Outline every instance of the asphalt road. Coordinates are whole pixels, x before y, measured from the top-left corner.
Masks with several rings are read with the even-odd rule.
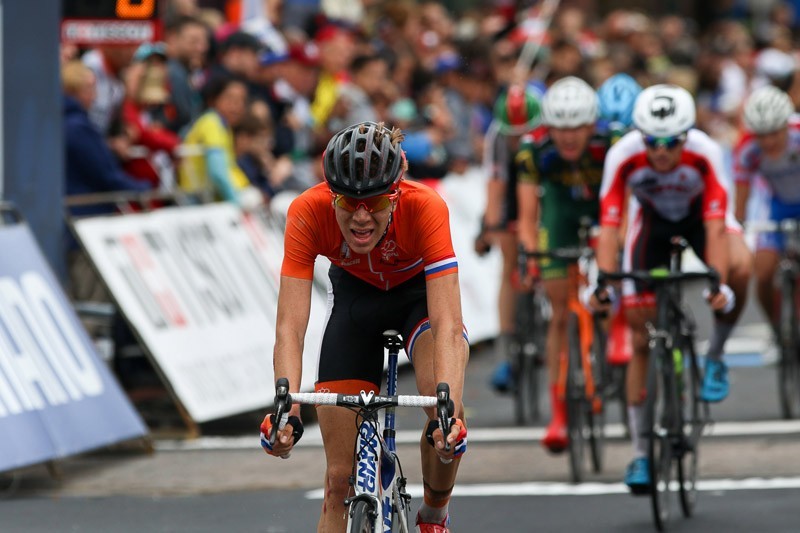
[[[257,442],[257,414],[206,430],[219,435],[188,442],[160,439],[152,456],[124,448],[74,458],[60,463],[61,478],[55,480],[42,465],[10,476],[0,475],[0,532],[11,531],[219,531],[304,532],[315,531],[324,461],[313,427],[288,461],[265,457]],[[566,456],[550,456],[540,447],[541,427],[514,428],[511,399],[494,393],[486,386],[495,359],[490,345],[474,349],[470,362],[465,400],[469,408],[470,448],[461,465],[459,483],[451,505],[453,532],[604,531],[635,532],[653,530],[648,499],[630,497],[620,482],[624,466],[630,458],[630,445],[620,436],[608,440],[605,469],[581,485],[570,485]],[[759,313],[751,308],[730,344],[732,397],[711,411],[716,423],[703,441],[700,456],[702,485],[696,517],[684,520],[674,500],[671,530],[683,532],[800,532],[800,422],[779,420],[774,368],[763,354],[767,331],[759,325]],[[418,430],[423,424],[419,413],[404,412],[397,421],[402,433],[400,451],[416,508],[420,500]],[[702,337],[708,328],[702,303],[693,295]],[[413,391],[412,374],[401,372],[400,391]]]

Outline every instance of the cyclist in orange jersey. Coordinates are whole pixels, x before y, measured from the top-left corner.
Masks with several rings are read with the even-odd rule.
[[[379,392],[383,367],[383,330],[394,329],[402,333],[420,394],[434,395],[437,382],[448,382],[455,408],[451,431],[446,437],[448,451],[434,409],[425,410],[428,418],[421,443],[424,501],[417,516],[417,531],[424,533],[447,533],[448,506],[461,456],[467,448],[462,400],[464,377],[468,356],[468,341],[462,320],[457,262],[452,246],[447,205],[437,193],[426,186],[401,180],[407,163],[401,148],[402,132],[367,121],[344,129],[332,137],[323,156],[325,182],[305,191],[290,206],[287,221],[274,354],[275,377],[288,377],[293,393],[300,387],[303,342],[309,318],[314,260],[319,254],[330,259],[327,320],[319,357],[315,389],[319,392],[348,393]],[[354,412],[339,407],[319,406],[317,412],[327,461],[324,499],[318,531],[344,531],[347,522],[344,501],[349,494],[357,426]],[[267,453],[279,456],[287,454],[302,433],[299,406],[292,406],[289,422],[272,445],[262,438]],[[268,435],[274,420],[270,414],[262,425],[262,432]]]

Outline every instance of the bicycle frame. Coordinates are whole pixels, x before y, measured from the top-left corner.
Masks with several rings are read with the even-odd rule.
[[[347,528],[349,532],[362,525],[361,519],[365,512],[372,532],[391,533],[397,524],[401,531],[408,532],[407,512],[411,498],[405,491],[406,480],[396,451],[395,430],[395,410],[396,406],[415,407],[436,407],[440,426],[444,434],[449,433],[449,420],[453,413],[447,384],[438,383],[436,396],[409,396],[397,395],[397,362],[402,343],[396,330],[384,331],[385,345],[389,352],[386,396],[363,391],[357,394],[317,393],[288,393],[289,381],[282,377],[276,381],[275,418],[279,421],[270,437],[273,442],[278,429],[285,426],[292,403],[315,405],[328,405],[346,407],[355,410],[361,418],[355,443],[353,468],[351,479],[354,494],[345,500],[345,506],[349,508]],[[385,409],[384,426],[381,434],[378,412]],[[394,514],[398,516],[400,524],[395,523]]]
[[[650,491],[654,521],[658,530],[663,530],[670,514],[668,499],[672,462],[677,463],[682,508],[685,516],[691,516],[695,504],[697,465],[697,445],[709,415],[708,404],[701,415],[698,403],[698,392],[700,373],[694,348],[695,324],[682,307],[682,290],[679,282],[703,278],[710,282],[712,292],[719,290],[719,276],[713,269],[706,272],[681,272],[681,254],[688,245],[683,238],[673,238],[669,269],[659,269],[610,274],[601,272],[597,283],[602,286],[608,281],[628,279],[655,284],[656,300],[656,321],[647,323],[649,338],[649,367],[647,373],[647,389],[644,428],[649,439]],[[690,370],[691,417],[688,421],[691,427],[687,435],[685,425],[687,421],[683,409],[686,404],[685,391],[684,356],[689,356]],[[688,456],[689,464],[683,464]]]
[[[373,531],[391,532],[394,526],[392,510],[394,505],[399,515],[407,509],[410,498],[405,491],[406,481],[396,452],[395,407],[386,407],[384,415],[383,436],[378,433],[377,411],[369,412],[362,412],[363,419],[359,426],[359,430],[356,442],[356,460],[354,464],[353,485],[355,495],[345,500],[345,505],[352,508],[352,504],[360,499],[368,501],[374,514]],[[395,338],[390,341],[388,360],[387,385],[387,395],[395,397],[397,386],[397,364],[401,343]],[[347,530],[352,527],[353,513],[349,512]]]

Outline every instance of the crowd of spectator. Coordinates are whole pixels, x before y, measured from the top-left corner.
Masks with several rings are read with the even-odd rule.
[[[768,80],[784,88],[800,105],[800,83],[795,75],[797,62],[794,38],[799,20],[791,4],[771,0],[731,2],[730,15],[705,28],[677,15],[656,17],[632,10],[615,10],[602,17],[564,0],[549,24],[540,16],[543,2],[516,0],[470,2],[456,14],[436,0],[359,1],[309,0],[168,0],[163,3],[163,41],[136,46],[101,46],[87,50],[64,44],[62,54],[68,194],[125,189],[180,189],[248,207],[266,201],[281,190],[302,190],[321,180],[318,159],[334,131],[362,120],[383,121],[403,128],[411,178],[439,178],[480,163],[482,144],[498,94],[512,82],[525,82],[543,89],[562,76],[578,75],[596,87],[617,71],[632,74],[642,86],[668,81],[688,88],[698,101],[698,126],[729,147],[739,129],[740,106],[748,92]],[[526,43],[542,41],[530,66],[518,61]]]

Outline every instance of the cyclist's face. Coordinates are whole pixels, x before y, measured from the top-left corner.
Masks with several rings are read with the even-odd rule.
[[[764,156],[769,159],[776,159],[783,155],[787,145],[788,139],[788,127],[784,127],[776,131],[764,134],[760,134],[756,136],[757,142]]]
[[[364,204],[359,205],[355,211],[348,210],[333,203],[336,219],[346,242],[353,252],[361,254],[368,254],[376,245],[386,230],[389,223],[390,217],[396,202],[392,201],[388,207],[370,212]]]
[[[684,142],[683,141],[671,147],[660,145],[653,147],[646,145],[646,155],[651,167],[657,172],[664,173],[672,171],[679,164],[682,154]]]
[[[573,162],[578,160],[584,153],[594,132],[595,128],[593,124],[579,126],[574,128],[558,128],[550,127],[549,134],[559,154],[564,160]]]

